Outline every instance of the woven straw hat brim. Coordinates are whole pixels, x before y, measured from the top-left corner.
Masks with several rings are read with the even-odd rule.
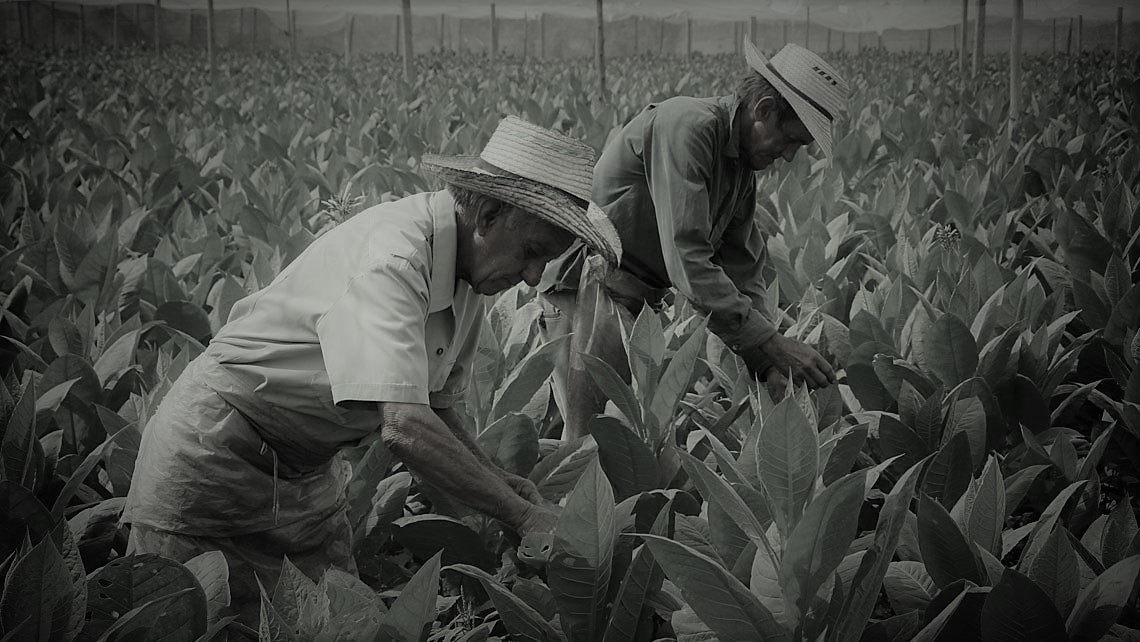
[[[830,159],[833,155],[833,144],[832,123],[829,118],[802,98],[782,79],[771,72],[768,67],[768,60],[751,41],[746,38],[744,42],[745,57],[748,64],[771,84],[790,105],[814,139],[825,157]]]
[[[499,199],[524,210],[558,227],[569,231],[602,256],[612,265],[619,265],[621,256],[621,242],[612,224],[596,204],[589,202],[586,208],[581,207],[566,193],[551,186],[503,171],[497,172],[489,171],[487,163],[477,156],[444,156],[425,154],[421,160],[422,166],[448,183]]]

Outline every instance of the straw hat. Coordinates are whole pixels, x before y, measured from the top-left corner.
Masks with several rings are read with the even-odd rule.
[[[833,148],[832,123],[845,110],[848,93],[847,83],[831,65],[826,62],[816,53],[797,45],[789,43],[768,60],[747,37],[744,42],[745,58],[749,65],[769,82],[790,105],[818,144],[825,157],[832,157]]]
[[[530,123],[514,116],[507,116],[501,122],[479,156],[443,156],[425,153],[421,161],[424,168],[440,176],[445,182],[496,198],[527,211],[574,234],[614,265],[620,262],[621,244],[616,231],[606,215],[592,200],[592,183],[595,152],[591,147],[575,139]],[[583,208],[574,199],[588,204]]]

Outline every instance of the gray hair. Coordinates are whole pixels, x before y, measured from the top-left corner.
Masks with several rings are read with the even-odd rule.
[[[767,79],[758,73],[752,72],[743,77],[737,85],[736,94],[746,106],[751,107],[763,98],[770,97],[775,99],[777,113],[781,122],[798,118],[790,104]]]
[[[458,214],[463,220],[473,223],[474,214],[493,204],[501,204],[510,210],[504,220],[507,229],[516,229],[525,221],[534,217],[522,216],[523,210],[496,197],[467,188],[448,183],[446,187],[456,204]]]

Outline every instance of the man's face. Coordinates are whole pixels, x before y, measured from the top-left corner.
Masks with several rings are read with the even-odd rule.
[[[767,168],[780,158],[790,162],[800,148],[813,142],[813,138],[799,118],[793,117],[781,121],[774,99],[766,96],[753,105],[750,112],[752,117],[746,121],[746,126],[742,134],[741,144],[744,158],[754,171],[759,171]]]
[[[471,285],[472,289],[483,296],[497,294],[523,281],[532,287],[538,285],[547,263],[567,250],[575,238],[572,234],[516,207],[503,203],[487,207],[476,215],[469,260],[465,270],[461,270],[460,277]]]

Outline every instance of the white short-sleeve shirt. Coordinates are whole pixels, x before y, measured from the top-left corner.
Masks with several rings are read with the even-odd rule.
[[[208,352],[255,393],[309,433],[306,437],[328,444],[345,444],[376,430],[380,424],[375,402],[422,403],[438,408],[448,407],[465,394],[484,313],[483,298],[455,277],[456,229],[454,202],[446,191],[415,195],[366,209],[316,240],[266,287],[234,304],[227,323],[209,345]]]

